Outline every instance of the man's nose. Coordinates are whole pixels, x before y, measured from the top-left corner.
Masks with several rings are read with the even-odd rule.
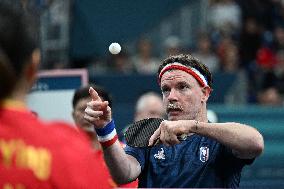
[[[178,95],[177,97],[177,91],[175,89],[171,89],[169,96],[168,95],[168,100],[177,100]]]

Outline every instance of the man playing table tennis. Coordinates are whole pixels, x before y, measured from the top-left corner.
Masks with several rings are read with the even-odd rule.
[[[257,130],[250,126],[234,122],[222,123],[209,123],[207,117],[207,101],[212,91],[212,77],[207,67],[191,55],[182,55],[170,56],[163,61],[158,70],[158,79],[163,96],[164,107],[167,113],[168,120],[163,121],[158,128],[150,138],[148,147],[138,148],[127,146],[124,151],[118,142],[114,124],[111,114],[111,110],[108,106],[107,102],[101,100],[93,89],[90,89],[90,93],[93,100],[89,102],[85,111],[85,119],[94,124],[104,150],[104,156],[111,173],[115,181],[119,183],[126,183],[139,178],[139,187],[148,188],[168,188],[172,187],[181,188],[195,188],[199,187],[208,188],[222,188],[226,187],[235,188],[239,186],[241,171],[244,166],[252,163],[256,157],[260,155],[264,148],[263,137]],[[181,141],[177,137],[182,134],[187,134],[188,136],[185,140]],[[151,147],[158,138],[162,144]]]

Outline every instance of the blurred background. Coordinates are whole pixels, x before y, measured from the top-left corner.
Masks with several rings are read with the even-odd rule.
[[[89,82],[103,86],[113,95],[114,117],[119,131],[133,120],[134,106],[139,95],[150,90],[160,92],[155,75],[158,65],[167,55],[181,53],[191,53],[207,65],[213,74],[213,92],[208,107],[217,114],[219,122],[232,121],[250,124],[259,129],[263,134],[265,141],[265,153],[251,166],[245,168],[240,187],[247,188],[284,188],[284,111],[283,107],[284,93],[284,0],[163,0],[123,1],[109,0],[105,1],[91,0],[24,0],[20,1],[33,16],[39,27],[42,56],[41,70],[77,69],[81,68],[87,70]],[[122,47],[121,53],[117,55],[109,54],[108,47],[112,42],[118,42]]]

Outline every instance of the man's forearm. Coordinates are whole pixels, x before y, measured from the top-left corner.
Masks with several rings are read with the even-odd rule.
[[[248,159],[253,158],[261,154],[264,148],[264,143],[262,135],[255,129],[249,126],[237,123],[213,123],[197,122],[197,128],[195,124],[192,128],[195,133],[209,137],[214,139],[218,141],[224,145],[232,149],[234,154],[239,158]]]
[[[107,148],[103,149],[104,155],[104,157],[110,172],[114,180],[117,184],[122,184],[130,182],[136,179],[139,175],[141,171],[141,169],[140,165],[137,160],[133,157],[126,154],[118,140],[114,144]]]

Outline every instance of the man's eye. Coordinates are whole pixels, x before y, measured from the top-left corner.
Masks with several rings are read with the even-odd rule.
[[[169,88],[162,88],[161,90],[163,94],[168,93],[169,92]]]
[[[180,90],[184,90],[190,88],[186,85],[180,85],[179,88]]]

